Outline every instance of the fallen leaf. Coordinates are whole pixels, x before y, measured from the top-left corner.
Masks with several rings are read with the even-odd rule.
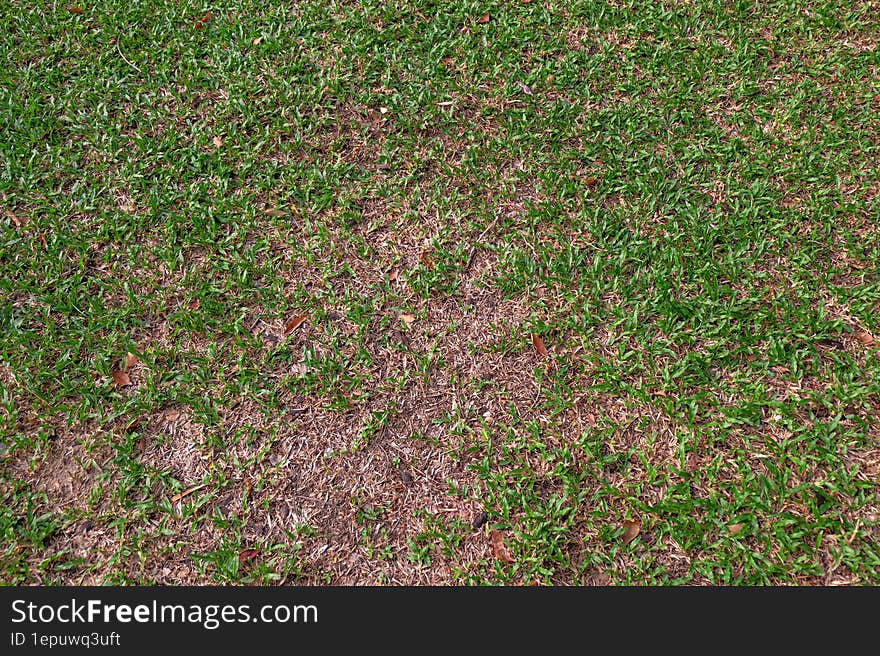
[[[546,347],[541,337],[536,334],[538,333],[531,333],[532,344],[541,356],[545,357],[549,355],[548,349]]]
[[[213,16],[212,12],[208,11],[199,19],[195,23],[195,28],[200,30],[205,28],[210,21],[211,21]]]
[[[126,386],[131,384],[131,381],[129,375],[123,371],[119,370],[112,372],[112,377],[116,385],[120,387]]]
[[[212,140],[214,146],[218,148],[222,147],[224,142],[222,138],[218,136],[215,136]]]
[[[519,87],[521,91],[527,95],[532,96],[533,92],[531,88],[525,83],[521,81],[516,81],[517,86]]]
[[[624,531],[622,535],[622,540],[624,544],[628,544],[634,540],[640,533],[641,527],[640,521],[636,520],[625,520],[623,524]]]
[[[479,512],[474,518],[472,522],[472,527],[476,530],[481,528],[485,525],[489,518],[488,513],[484,512]]]
[[[164,416],[167,421],[176,421],[180,416],[180,410],[172,409],[165,412]]]
[[[141,438],[136,444],[136,449],[138,453],[142,453],[146,450],[147,446],[147,442],[145,438]]]
[[[413,314],[403,313],[398,316],[405,324],[409,326],[414,322],[416,318]]]
[[[514,560],[504,542],[502,534],[497,529],[489,532],[489,537],[493,550],[494,556],[506,563],[513,563]]]
[[[192,487],[184,491],[174,495],[170,497],[171,503],[176,503],[202,488],[206,487],[207,484],[201,484]]]
[[[15,213],[8,209],[4,211],[6,215],[14,223],[16,227],[22,227],[26,223],[20,219]]]
[[[285,325],[285,335],[289,335],[308,319],[308,314],[301,314],[290,319]]]
[[[860,331],[857,335],[858,340],[866,347],[873,347],[875,344],[875,339],[872,334],[866,331]]]
[[[434,270],[434,263],[427,250],[422,252],[420,256],[420,261],[424,266],[430,270]]]
[[[584,179],[584,183],[588,186],[594,186],[598,185],[599,181],[600,180],[596,177],[588,177]]]
[[[280,209],[276,208],[267,208],[264,212],[266,215],[274,217],[281,217],[286,216],[286,212]]]
[[[129,352],[126,355],[122,369],[124,371],[126,371],[136,364],[139,360],[136,354]]]
[[[396,281],[399,277],[400,271],[399,269],[393,269],[389,275],[389,281],[392,282]]]
[[[735,523],[728,526],[729,531],[732,536],[735,536],[742,532],[744,525],[743,523]]]
[[[255,558],[259,555],[259,550],[255,549],[245,549],[239,552],[239,561],[241,565]]]
[[[200,306],[200,299],[196,298],[193,298],[189,303],[189,308],[192,310],[198,310]]]
[[[255,46],[260,44],[263,40],[263,36],[260,36],[253,39],[252,44],[253,45]]]
[[[77,6],[69,6],[68,9],[71,13],[78,15],[82,14],[84,11],[81,7]]]
[[[491,17],[489,13],[485,13],[478,19],[478,23],[483,24],[490,22],[491,18]]]

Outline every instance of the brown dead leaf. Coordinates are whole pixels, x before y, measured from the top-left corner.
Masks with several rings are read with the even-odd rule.
[[[164,415],[165,419],[172,422],[177,420],[180,416],[180,410],[172,409],[165,412]]]
[[[492,530],[489,534],[489,538],[493,551],[495,557],[509,564],[515,562],[504,542],[503,535],[498,530]]]
[[[139,360],[138,356],[134,353],[128,352],[125,357],[122,369],[124,371],[126,371],[135,365]]]
[[[542,339],[536,332],[531,334],[532,343],[534,347],[542,357],[546,357],[550,354]]]
[[[21,219],[13,212],[9,209],[5,210],[5,215],[10,218],[16,227],[21,227],[25,225],[25,222]]]
[[[641,524],[639,520],[627,520],[623,522],[623,527],[624,531],[622,535],[622,540],[624,544],[628,544],[634,540],[640,533],[641,529]]]
[[[742,532],[744,525],[743,523],[735,523],[728,526],[729,531],[732,536],[735,536]]]
[[[308,314],[301,314],[290,319],[285,325],[285,335],[289,335],[301,325],[308,319]]]
[[[240,551],[239,556],[239,563],[244,564],[252,560],[258,556],[260,552],[256,549],[245,549]]]
[[[213,143],[215,147],[219,148],[223,146],[224,142],[222,138],[218,136],[214,136],[216,137],[213,137],[212,142]]]
[[[389,275],[389,281],[391,282],[395,282],[398,278],[400,274],[400,270],[398,269],[393,269]]]
[[[588,186],[592,187],[598,185],[600,181],[599,178],[595,177],[588,177],[584,179],[584,183]]]
[[[869,348],[875,346],[875,340],[874,336],[870,333],[866,331],[860,331],[857,335],[858,340],[865,346]]]
[[[130,386],[131,382],[129,375],[123,371],[119,370],[112,372],[113,382],[119,387]]]
[[[480,17],[477,22],[481,24],[489,23],[491,19],[491,15],[487,12]]]
[[[195,298],[190,301],[188,305],[190,310],[194,311],[199,309],[200,305],[200,300],[201,299]]]
[[[422,251],[420,257],[420,261],[427,269],[432,270],[434,269],[434,263],[428,251]]]
[[[276,217],[281,217],[286,216],[287,213],[283,210],[274,207],[272,208],[268,208],[264,210],[264,213],[269,216]]]
[[[82,14],[84,12],[83,8],[82,8],[78,6],[69,6],[68,8],[69,12],[78,15]]]
[[[413,314],[403,313],[398,316],[407,326],[411,325],[415,320],[416,318]]]
[[[199,19],[195,23],[195,28],[200,30],[205,28],[210,21],[211,21],[213,16],[212,12],[208,11]]]
[[[142,453],[146,450],[147,446],[147,442],[145,438],[140,438],[136,444],[136,449],[137,453]]]
[[[207,484],[201,484],[192,487],[184,491],[174,495],[170,497],[171,503],[176,503],[202,488],[206,487]]]
[[[252,44],[253,45],[255,46],[260,44],[263,40],[263,36],[260,36],[253,39]]]
[[[125,425],[124,430],[124,434],[128,435],[132,433],[136,429],[140,427],[143,423],[144,419],[141,415],[132,419]]]

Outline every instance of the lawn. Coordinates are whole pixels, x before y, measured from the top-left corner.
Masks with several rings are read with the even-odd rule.
[[[280,2],[237,0],[214,6],[180,0],[50,3],[0,2],[0,582],[7,584],[876,585],[880,582],[880,10],[878,2],[623,2],[596,0]]]

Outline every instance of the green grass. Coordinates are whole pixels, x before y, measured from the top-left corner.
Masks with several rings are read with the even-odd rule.
[[[235,2],[224,5],[134,1],[88,5],[6,2],[0,11],[0,124],[0,581],[7,583],[332,583],[862,585],[880,584],[880,357],[871,336],[880,336],[880,19],[870,2],[630,2]],[[123,368],[132,384],[113,382]]]

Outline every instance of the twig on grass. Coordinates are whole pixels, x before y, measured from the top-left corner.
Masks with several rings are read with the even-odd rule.
[[[496,215],[495,219],[487,226],[484,230],[474,241],[465,264],[464,269],[466,271],[470,268],[480,240],[495,226],[500,218],[500,215]]]
[[[136,70],[140,73],[144,72],[139,68],[139,67],[126,58],[121,49],[120,44],[120,39],[118,36],[116,39],[116,45],[117,51],[121,58],[130,66]]]

